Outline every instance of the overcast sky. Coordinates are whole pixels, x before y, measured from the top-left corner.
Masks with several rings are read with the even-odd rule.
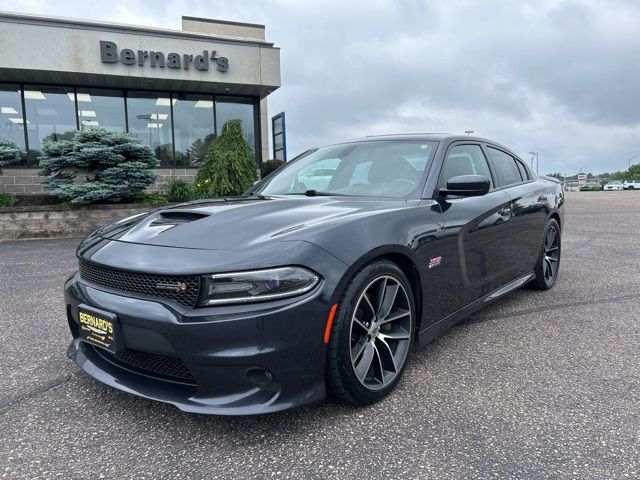
[[[266,24],[267,38],[281,48],[282,87],[269,97],[269,115],[286,111],[289,158],[310,147],[370,134],[413,132],[441,132],[462,133],[467,129],[505,144],[528,161],[528,151],[539,151],[541,172],[576,173],[581,166],[592,172],[626,169],[629,158],[640,154],[640,0],[575,1],[454,1],[326,1],[300,0],[259,1],[241,0],[132,0],[100,2],[88,1],[0,0],[0,10],[81,18],[179,29],[181,15],[197,16]]]

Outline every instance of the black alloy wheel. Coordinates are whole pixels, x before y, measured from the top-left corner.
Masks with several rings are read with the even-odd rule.
[[[547,290],[551,288],[555,285],[559,272],[561,251],[561,235],[559,225],[555,219],[550,219],[547,224],[543,238],[543,242],[540,254],[535,270],[535,278],[532,282],[533,287],[543,290]]]
[[[332,396],[351,404],[364,405],[376,402],[389,393],[396,385],[405,367],[412,347],[416,319],[413,295],[407,278],[397,265],[386,261],[369,264],[359,272],[347,287],[339,306],[332,330],[328,350],[327,385]]]

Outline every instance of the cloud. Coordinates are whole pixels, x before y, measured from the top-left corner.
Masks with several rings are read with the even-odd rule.
[[[604,4],[594,1],[491,1],[453,0],[445,2],[399,1],[232,1],[186,0],[160,1],[66,2],[55,5],[45,1],[6,1],[3,9],[177,28],[182,15],[201,16],[266,24],[268,38],[282,49],[282,87],[269,97],[270,114],[286,111],[290,154],[310,147],[367,134],[426,131],[449,131],[457,134],[469,129],[507,145],[526,159],[530,150],[539,151],[542,171],[574,172],[586,164],[593,171],[626,169],[627,159],[640,152],[640,44],[637,39],[640,10],[638,2],[618,0]]]

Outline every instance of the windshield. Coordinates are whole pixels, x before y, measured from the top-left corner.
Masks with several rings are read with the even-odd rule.
[[[394,141],[386,140],[335,145],[321,148],[287,165],[256,192],[261,195],[292,195],[309,193],[342,195],[365,196],[406,197],[418,187],[432,158],[437,142],[423,141]]]

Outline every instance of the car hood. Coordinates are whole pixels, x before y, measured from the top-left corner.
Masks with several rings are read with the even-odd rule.
[[[235,199],[202,201],[164,208],[138,215],[107,225],[93,234],[102,238],[122,242],[157,246],[213,250],[237,250],[270,242],[290,239],[291,235],[302,233],[327,222],[340,222],[360,216],[373,214],[407,205],[405,200],[371,199],[348,197],[248,197]]]

